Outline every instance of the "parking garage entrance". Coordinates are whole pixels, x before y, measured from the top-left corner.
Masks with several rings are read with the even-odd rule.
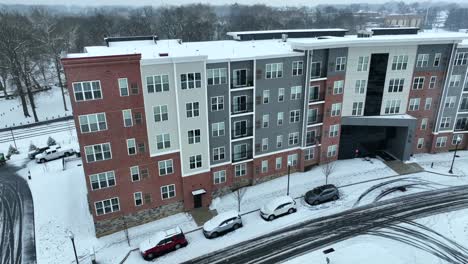
[[[408,115],[397,115],[393,116],[373,116],[351,117],[343,117],[342,121],[339,152],[338,159],[347,159],[356,157],[356,155],[374,157],[379,156],[385,160],[398,159],[404,161],[409,159],[412,152],[412,147],[413,137],[416,126],[416,119]]]

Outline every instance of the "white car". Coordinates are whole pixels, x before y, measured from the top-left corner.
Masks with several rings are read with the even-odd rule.
[[[203,225],[203,233],[206,238],[215,238],[219,236],[229,232],[234,231],[243,226],[242,219],[237,211],[232,210],[227,212],[221,213],[214,217],[208,221]]]
[[[61,149],[61,147],[57,145],[53,145],[55,146],[51,146],[46,150],[42,153],[35,155],[35,159],[37,163],[44,163],[44,162],[56,159],[63,157],[67,157],[72,155],[76,152],[72,149]]]
[[[274,220],[276,217],[281,216],[286,214],[290,214],[296,212],[297,210],[296,202],[291,197],[287,196],[282,196],[274,199],[265,204],[260,210],[260,214],[263,219],[270,221]]]

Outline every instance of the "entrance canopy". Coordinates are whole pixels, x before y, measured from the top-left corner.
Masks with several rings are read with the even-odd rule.
[[[200,189],[192,191],[192,195],[194,196],[196,195],[205,194],[206,192],[206,190],[204,189]]]

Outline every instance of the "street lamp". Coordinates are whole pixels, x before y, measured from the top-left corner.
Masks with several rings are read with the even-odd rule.
[[[290,178],[290,173],[291,161],[288,160],[288,171],[287,186],[287,196],[289,196],[289,192]]]
[[[458,149],[458,145],[459,145],[462,139],[461,139],[460,135],[457,135],[456,141],[456,145],[455,149],[454,154],[451,165],[449,172],[451,174],[453,174],[453,167],[456,155]]]
[[[75,257],[76,261],[77,264],[79,263],[78,259],[75,245],[74,240],[74,236],[73,231],[72,233],[69,229],[67,232],[67,235],[71,240],[73,247]]]

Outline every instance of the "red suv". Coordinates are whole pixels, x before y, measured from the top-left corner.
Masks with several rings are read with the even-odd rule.
[[[154,236],[140,244],[139,249],[142,255],[145,260],[151,260],[168,252],[187,246],[188,242],[179,226],[175,228],[158,232]]]

